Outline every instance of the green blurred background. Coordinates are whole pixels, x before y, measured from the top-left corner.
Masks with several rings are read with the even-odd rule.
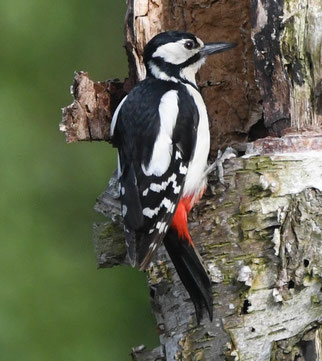
[[[0,361],[103,361],[130,360],[130,347],[143,343],[152,348],[157,342],[144,275],[127,267],[97,271],[91,237],[91,226],[97,217],[92,210],[96,197],[104,188],[115,165],[115,151],[108,144],[98,143],[65,144],[64,135],[58,132],[58,124],[61,118],[61,108],[73,102],[69,90],[75,70],[88,71],[92,79],[97,80],[127,76],[127,66],[123,42],[123,22],[126,7],[124,0],[42,0],[0,0],[0,102],[1,130],[0,154],[1,168],[0,185],[1,191],[0,310]]]

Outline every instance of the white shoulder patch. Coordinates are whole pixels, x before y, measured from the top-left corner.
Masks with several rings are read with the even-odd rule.
[[[145,175],[150,176],[152,175],[161,176],[166,172],[169,166],[171,159],[173,148],[172,144],[172,140],[173,130],[175,126],[179,110],[178,103],[178,91],[174,90],[170,90],[163,95],[160,101],[159,107],[160,125],[160,129],[154,145],[152,156],[148,167],[145,167],[142,163],[142,169]]]
[[[118,115],[121,108],[127,97],[128,96],[125,96],[120,103],[114,113],[112,119],[110,129],[110,136],[113,137],[115,127]]]

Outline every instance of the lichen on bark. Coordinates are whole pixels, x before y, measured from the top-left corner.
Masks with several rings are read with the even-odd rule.
[[[163,247],[159,251],[147,273],[153,308],[166,360],[247,360],[266,361],[270,360],[272,348],[276,349],[281,341],[315,329],[322,320],[321,266],[322,240],[322,223],[320,215],[322,204],[322,160],[321,153],[310,154],[250,155],[225,162],[225,186],[216,183],[216,176],[211,177],[208,192],[190,217],[191,234],[210,272],[213,283],[214,307],[214,322],[204,321],[197,327],[193,307]],[[301,168],[301,181],[293,181]]]
[[[321,20],[322,4],[320,0],[302,0],[298,1],[290,0],[285,0],[282,23],[284,26],[280,41],[283,58],[283,63],[288,74],[288,77],[291,84],[290,89],[291,91],[290,96],[292,120],[292,126],[300,127],[307,126],[317,126],[321,125],[322,119],[322,75],[321,71],[322,63],[321,49],[322,45],[322,24]]]

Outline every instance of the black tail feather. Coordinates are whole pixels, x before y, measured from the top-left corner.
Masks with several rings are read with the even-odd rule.
[[[211,286],[211,282],[207,273],[207,272],[201,262],[201,258],[194,246],[189,245],[188,240],[180,239],[175,229],[170,228],[163,241],[170,257],[183,284],[187,290],[193,302],[196,312],[197,322],[199,323],[203,316],[203,309],[206,308],[208,312],[210,321],[212,321],[213,315],[213,299]]]

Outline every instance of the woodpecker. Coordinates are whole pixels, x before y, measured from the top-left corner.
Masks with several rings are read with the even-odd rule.
[[[121,205],[127,251],[131,264],[145,270],[149,265],[159,245],[163,242],[182,282],[189,294],[194,305],[198,324],[202,317],[205,308],[208,312],[211,321],[213,313],[213,300],[209,276],[189,234],[187,217],[193,206],[203,196],[207,183],[207,161],[210,145],[210,140],[207,110],[196,83],[195,75],[205,61],[207,56],[227,50],[236,44],[222,42],[205,44],[197,37],[188,32],[169,31],[158,34],[145,46],[143,57],[147,75],[145,79],[137,84],[133,89],[121,102],[114,113],[111,124],[111,136],[113,145],[118,148],[118,175]]]

